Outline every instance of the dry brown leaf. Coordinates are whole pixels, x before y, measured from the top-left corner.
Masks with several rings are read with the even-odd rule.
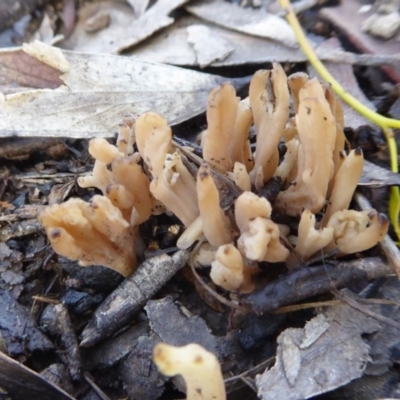
[[[362,375],[370,358],[368,344],[363,341],[362,335],[373,333],[380,328],[379,323],[347,305],[340,305],[323,312],[307,323],[303,329],[290,328],[284,331],[278,338],[278,346],[275,366],[257,377],[258,396],[264,400],[281,399],[291,400],[304,399],[326,392],[341,386]]]
[[[28,57],[26,53],[28,47],[39,58],[46,54],[48,64],[61,63],[58,58],[61,53],[65,63],[69,65],[69,71],[60,76],[64,84],[56,89],[35,89],[13,94],[0,95],[0,136],[58,136],[83,138],[111,136],[125,115],[137,116],[149,110],[162,114],[172,124],[176,124],[205,111],[208,93],[213,88],[223,82],[224,78],[161,64],[148,63],[125,57],[102,54],[86,54],[64,51],[47,46],[48,52],[40,53],[44,45],[36,43],[15,51],[14,57]],[[46,72],[49,66],[42,61],[42,65],[37,63],[35,73],[41,75],[41,66]],[[9,59],[10,51],[0,51],[0,65],[4,53]],[[56,59],[48,59],[53,50]],[[238,84],[245,81],[240,79],[231,81]]]
[[[275,40],[291,47],[297,47],[297,41],[292,29],[284,19],[270,13],[263,9],[243,8],[238,4],[234,3],[230,3],[223,0],[197,0],[186,6],[186,10],[197,17],[229,29],[256,36]]]
[[[22,50],[3,50],[0,54],[0,89],[2,93],[9,93],[14,92],[19,88],[44,88],[55,89],[63,84],[63,82],[60,76],[63,72],[58,69],[46,64],[31,56],[21,49]]]

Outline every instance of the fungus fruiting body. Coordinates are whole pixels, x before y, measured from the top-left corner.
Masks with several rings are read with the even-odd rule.
[[[111,268],[125,276],[129,276],[137,266],[137,261],[132,230],[129,224],[123,217],[119,209],[113,206],[110,200],[106,197],[97,195],[93,197],[92,201],[87,203],[79,199],[71,199],[62,204],[55,204],[44,209],[38,216],[40,222],[45,226],[48,237],[55,251],[59,254],[74,260],[79,261],[82,266],[95,265],[101,265]]]
[[[330,87],[303,73],[297,73],[287,77],[282,67],[275,62],[272,69],[259,71],[252,78],[247,99],[240,100],[231,84],[223,84],[212,91],[208,97],[207,118],[208,126],[202,136],[203,160],[176,145],[172,138],[172,131],[166,119],[153,112],[148,112],[136,119],[125,119],[115,147],[103,139],[92,139],[88,150],[95,160],[92,174],[77,180],[82,187],[97,187],[104,195],[96,196],[90,204],[71,200],[63,205],[45,210],[40,217],[54,249],[60,254],[80,261],[82,265],[98,263],[117,269],[126,276],[135,268],[136,258],[133,242],[141,224],[151,217],[164,212],[175,215],[186,228],[176,244],[180,248],[189,248],[199,239],[200,245],[193,251],[192,264],[212,266],[210,278],[225,290],[243,292],[252,290],[261,263],[285,263],[287,268],[297,267],[321,251],[335,250],[339,255],[366,250],[381,240],[388,230],[388,221],[374,210],[363,212],[348,209],[363,168],[363,155],[360,149],[346,151],[345,144],[343,110]],[[250,147],[250,128],[253,123],[255,130],[255,152]],[[288,219],[287,225],[278,224],[278,218]],[[95,242],[102,243],[101,249],[97,249]]]
[[[153,358],[155,363],[162,374],[169,376],[181,375],[185,381],[186,385],[186,395],[187,400],[226,400],[225,388],[220,365],[215,355],[206,350],[198,344],[189,344],[185,346],[179,347],[172,346],[164,343],[159,343],[154,347]]]

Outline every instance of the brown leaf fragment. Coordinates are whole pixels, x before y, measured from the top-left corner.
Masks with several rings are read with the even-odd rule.
[[[18,88],[22,89],[27,88],[46,89],[44,88],[55,89],[64,84],[60,76],[62,72],[53,67],[52,67],[41,62],[37,59],[31,56],[22,50],[12,51],[5,50],[0,53],[0,86],[2,93],[6,94],[7,93],[13,92]]]
[[[163,287],[176,272],[184,266],[189,256],[189,252],[181,250],[177,252],[172,256],[165,254],[151,258],[143,263],[134,273],[120,284],[116,290],[110,294],[95,312],[82,334],[82,339],[81,346],[90,347],[102,339],[109,336],[113,333],[131,322],[133,315],[141,309],[151,297]]]
[[[275,40],[288,46],[293,47],[297,47],[297,41],[291,28],[284,19],[269,13],[264,9],[242,8],[238,3],[230,3],[223,0],[197,0],[186,6],[186,10],[190,13],[200,18],[224,27],[230,29],[251,35]]]
[[[329,309],[319,314],[302,329],[291,328],[284,331],[278,338],[278,347],[275,367],[256,377],[259,397],[265,400],[283,398],[290,400],[305,399],[331,390],[341,386],[362,375],[370,358],[368,344],[363,341],[362,336],[377,331],[380,327],[377,321],[346,305],[340,305]]]

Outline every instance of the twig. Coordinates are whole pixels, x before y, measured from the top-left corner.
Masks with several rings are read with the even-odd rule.
[[[91,376],[88,372],[85,372],[84,374],[84,378],[85,380],[91,387],[96,393],[98,397],[102,400],[110,400],[110,399],[96,384],[93,380]]]
[[[312,267],[302,267],[294,270],[287,274],[283,275],[276,280],[269,283],[264,287],[248,295],[242,297],[241,304],[250,311],[259,314],[266,312],[271,312],[281,307],[293,304],[310,297],[329,292],[332,288],[332,284],[338,288],[346,287],[350,284],[358,281],[371,280],[390,275],[392,271],[391,267],[379,257],[367,258],[346,262],[341,262],[336,265],[324,264]]]
[[[397,322],[380,314],[374,312],[362,306],[359,302],[344,294],[335,288],[332,288],[331,291],[337,298],[346,303],[351,307],[378,321],[395,328],[400,330],[400,323]]]

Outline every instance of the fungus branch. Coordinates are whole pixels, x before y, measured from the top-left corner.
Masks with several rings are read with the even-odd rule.
[[[323,79],[331,85],[335,93],[344,101],[361,114],[382,128],[388,144],[391,163],[390,161],[391,170],[396,173],[398,172],[398,151],[392,128],[400,129],[400,120],[397,120],[385,117],[373,111],[356,99],[341,86],[329,72],[318,58],[305,36],[300,24],[289,0],[278,0],[285,13],[287,19],[294,31],[300,46],[307,57],[309,61],[321,77]],[[398,187],[392,187],[389,203],[389,215],[397,236],[400,241],[400,226],[399,222],[400,204],[400,192]]]

